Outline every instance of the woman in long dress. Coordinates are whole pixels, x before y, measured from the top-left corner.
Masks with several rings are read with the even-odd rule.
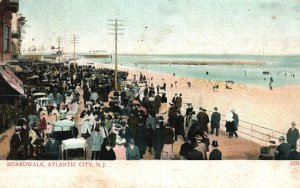
[[[232,138],[234,131],[235,133],[235,128],[233,116],[233,114],[231,111],[227,114],[226,118],[226,122],[225,126],[226,128],[226,132],[227,132],[229,133],[228,137],[231,138]]]

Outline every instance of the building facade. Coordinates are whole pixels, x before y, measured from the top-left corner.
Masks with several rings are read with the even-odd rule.
[[[11,60],[12,58],[13,43],[12,42],[12,22],[13,14],[18,12],[19,8],[19,0],[0,0],[0,61],[4,61]]]

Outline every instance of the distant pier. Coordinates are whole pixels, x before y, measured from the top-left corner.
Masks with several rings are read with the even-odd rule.
[[[144,62],[139,62],[139,64],[166,64],[183,65],[264,65],[265,63],[266,62],[258,61],[146,61]]]

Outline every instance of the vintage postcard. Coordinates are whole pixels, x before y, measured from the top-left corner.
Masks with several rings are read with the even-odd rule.
[[[0,0],[0,177],[3,187],[139,187],[300,187],[300,147],[299,134],[300,116],[298,112],[300,105],[300,0],[152,0]]]

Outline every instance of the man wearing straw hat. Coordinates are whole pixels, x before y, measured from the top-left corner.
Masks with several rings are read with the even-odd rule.
[[[290,123],[292,124],[291,125],[292,127],[288,130],[287,135],[287,143],[292,147],[297,149],[297,141],[299,138],[299,132],[297,128],[295,128],[296,124],[294,121]]]

